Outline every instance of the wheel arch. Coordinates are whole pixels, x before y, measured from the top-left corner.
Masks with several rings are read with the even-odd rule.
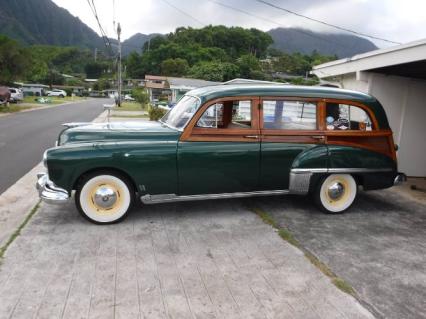
[[[78,176],[76,177],[72,187],[73,190],[76,190],[79,185],[83,179],[87,176],[95,173],[99,173],[103,172],[108,173],[115,173],[122,176],[127,179],[133,188],[133,191],[137,193],[138,192],[138,188],[136,183],[134,179],[125,171],[121,169],[114,167],[104,166],[106,167],[98,167],[89,169],[83,172]]]

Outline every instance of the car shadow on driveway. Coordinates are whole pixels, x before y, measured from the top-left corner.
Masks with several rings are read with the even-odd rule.
[[[280,226],[289,230],[302,245],[329,266],[331,270],[351,284],[361,299],[372,307],[377,315],[389,318],[426,318],[426,206],[412,201],[391,190],[382,191],[360,192],[357,201],[345,214],[326,215],[318,211],[307,197],[292,196],[251,199],[249,205],[254,205],[267,212]]]

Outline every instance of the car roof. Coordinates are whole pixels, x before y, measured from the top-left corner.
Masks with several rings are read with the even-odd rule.
[[[281,96],[304,97],[310,97],[331,98],[364,101],[372,101],[376,99],[364,93],[336,88],[313,86],[280,85],[260,84],[242,84],[240,85],[220,85],[210,86],[194,89],[186,94],[197,96],[203,100],[207,100],[229,96]]]
[[[313,86],[283,85],[257,84],[242,84],[240,85],[218,85],[199,88],[187,92],[186,95],[196,96],[204,103],[210,100],[224,97],[255,96],[299,97],[304,98],[323,98],[347,100],[359,102],[369,107],[375,115],[381,129],[389,129],[389,124],[384,110],[380,103],[373,96],[360,92],[336,88]]]

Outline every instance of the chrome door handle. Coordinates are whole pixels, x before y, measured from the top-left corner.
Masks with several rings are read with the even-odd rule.
[[[325,136],[310,136],[314,139],[316,139],[320,141],[324,141],[325,140]]]
[[[258,139],[260,137],[257,135],[248,135],[244,136],[244,138]]]

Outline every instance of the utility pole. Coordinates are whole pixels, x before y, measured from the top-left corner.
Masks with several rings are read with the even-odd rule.
[[[95,48],[94,51],[94,60],[96,63],[97,59],[97,48]]]
[[[118,42],[118,97],[117,102],[116,102],[118,107],[121,107],[122,85],[122,61],[121,42],[121,38],[120,40],[121,32],[121,27],[119,22],[117,28]]]

